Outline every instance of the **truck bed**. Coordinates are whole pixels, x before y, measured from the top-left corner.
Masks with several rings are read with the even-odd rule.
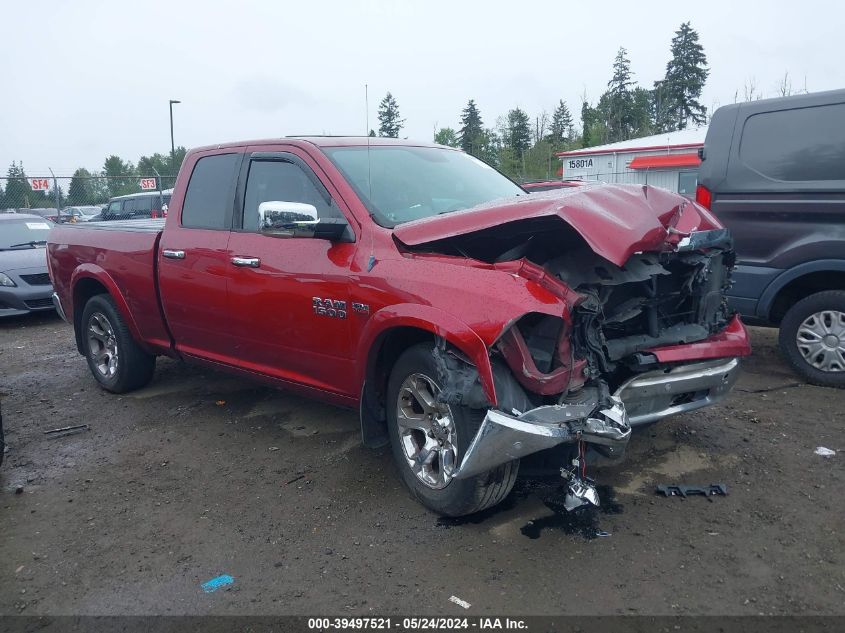
[[[86,300],[91,292],[110,290],[113,297],[117,297],[118,309],[138,340],[159,353],[166,353],[170,347],[170,337],[164,322],[159,302],[156,263],[158,244],[164,225],[164,219],[111,221],[56,225],[51,231],[48,242],[48,262],[54,286],[68,319],[79,319],[84,305],[80,292]],[[76,297],[71,294],[72,280],[81,276],[91,280],[77,286]]]

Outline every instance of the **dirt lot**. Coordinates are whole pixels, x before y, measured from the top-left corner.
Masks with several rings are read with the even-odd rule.
[[[605,510],[595,517],[597,527],[611,535],[599,538],[554,512],[557,483],[524,476],[501,509],[469,521],[442,521],[412,501],[398,481],[388,450],[371,451],[361,447],[355,414],[163,359],[151,387],[121,398],[99,390],[73,345],[70,328],[52,315],[0,321],[0,388],[8,451],[0,473],[0,613],[51,614],[564,614],[845,614],[844,452],[828,459],[813,454],[817,445],[844,451],[845,392],[800,384],[777,357],[774,330],[754,330],[755,351],[732,397],[725,404],[668,421],[636,434],[623,464],[592,471],[605,488]],[[663,498],[653,495],[654,483],[726,483],[728,497]],[[60,438],[46,438],[43,430],[85,423],[91,430]],[[233,576],[232,586],[205,594],[199,584],[222,574]],[[448,601],[453,594],[472,605],[468,611]]]

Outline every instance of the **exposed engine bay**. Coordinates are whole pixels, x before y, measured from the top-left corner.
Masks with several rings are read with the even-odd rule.
[[[504,331],[491,349],[499,412],[490,411],[455,477],[472,475],[495,461],[501,462],[562,443],[572,444],[576,454],[560,471],[569,482],[568,509],[599,504],[594,486],[586,476],[585,443],[606,457],[621,457],[631,432],[624,395],[634,398],[639,392],[649,399],[633,406],[683,410],[682,405],[707,396],[697,375],[710,371],[709,366],[696,371],[696,380],[680,381],[694,391],[672,390],[664,402],[646,388],[632,394],[624,389],[639,377],[676,371],[671,364],[660,363],[650,349],[705,340],[724,329],[731,318],[724,297],[734,260],[729,234],[723,229],[677,235],[664,251],[635,253],[621,267],[596,254],[578,233],[558,218],[539,218],[511,223],[506,232],[497,227],[426,244],[418,250],[463,257],[504,268],[525,261],[540,268],[558,284],[572,306],[569,319],[530,312]],[[452,359],[443,347],[438,353],[445,400],[480,408],[487,406],[470,365],[458,355]],[[536,425],[544,426],[540,440],[526,442],[524,433],[534,433]],[[476,443],[486,439],[483,459],[477,457]]]

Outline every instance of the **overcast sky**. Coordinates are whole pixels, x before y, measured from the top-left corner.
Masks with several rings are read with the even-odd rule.
[[[189,147],[226,141],[304,133],[361,134],[365,132],[364,83],[370,86],[370,127],[377,128],[376,105],[388,90],[393,93],[407,122],[401,136],[431,141],[434,127],[457,126],[460,110],[474,97],[488,126],[517,104],[533,117],[545,108],[550,113],[562,97],[577,117],[582,93],[594,101],[605,89],[618,46],[627,47],[636,80],[646,88],[663,75],[674,30],[687,19],[699,33],[712,71],[702,101],[708,106],[733,102],[736,91],[752,78],[764,96],[774,96],[779,81],[787,71],[795,87],[813,91],[845,87],[841,48],[845,6],[831,1],[704,2],[560,1],[338,1],[286,2],[279,0],[124,2],[117,0],[33,1],[0,4],[0,173],[14,160],[22,160],[28,175],[69,175],[80,165],[96,171],[112,152],[135,162],[141,155],[169,151],[168,99],[182,100],[174,109],[176,144]]]

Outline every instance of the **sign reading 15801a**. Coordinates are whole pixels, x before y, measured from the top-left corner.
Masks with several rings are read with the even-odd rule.
[[[581,158],[577,159],[569,159],[567,162],[567,169],[585,169],[593,167],[593,158]]]

